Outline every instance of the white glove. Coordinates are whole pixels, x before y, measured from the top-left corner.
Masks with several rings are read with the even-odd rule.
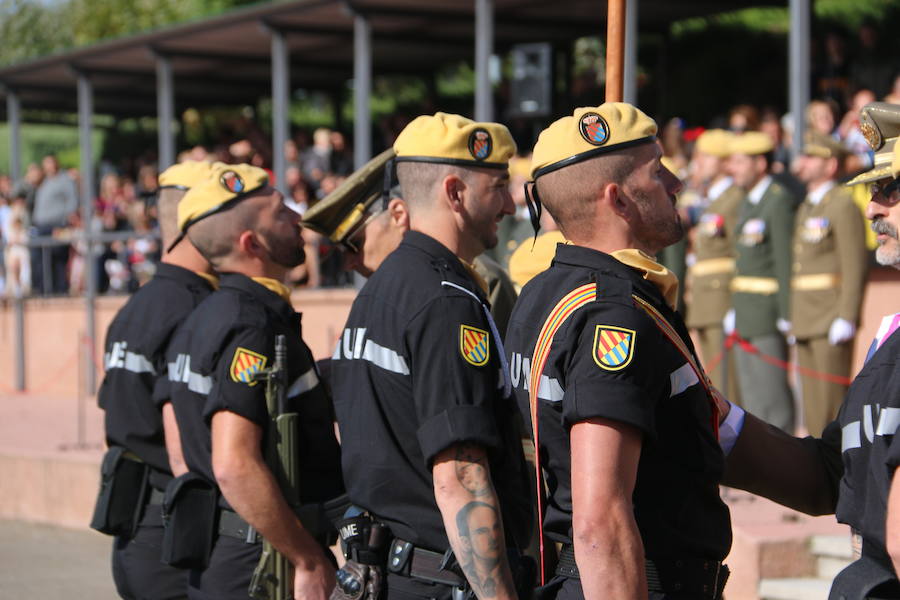
[[[733,308],[729,309],[723,319],[723,329],[725,334],[730,336],[734,332],[735,328],[735,312]]]
[[[829,329],[828,335],[829,343],[834,346],[850,341],[854,338],[856,331],[856,327],[853,323],[841,318],[836,318],[832,323]]]
[[[786,336],[792,329],[792,323],[787,320],[782,318],[778,318],[776,322],[776,326],[779,332]]]

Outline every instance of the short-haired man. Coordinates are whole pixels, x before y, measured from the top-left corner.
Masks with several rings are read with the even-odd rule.
[[[727,419],[739,433],[728,458],[724,483],[762,495],[790,507],[812,514],[836,514],[838,521],[850,525],[862,538],[861,557],[836,576],[829,597],[833,600],[848,598],[874,600],[900,597],[900,479],[896,475],[900,460],[900,443],[896,434],[900,421],[900,371],[896,368],[900,353],[900,312],[884,317],[869,350],[864,365],[850,387],[836,419],[825,428],[821,438],[794,438],[752,416],[732,407]],[[873,102],[861,110],[862,128],[874,152],[874,167],[848,183],[873,183],[872,196],[865,212],[877,237],[876,259],[879,264],[900,269],[900,147],[897,143],[900,132],[900,106]]]
[[[113,575],[117,591],[122,598],[164,599],[187,597],[187,571],[162,564],[159,558],[163,535],[161,508],[164,489],[171,479],[185,471],[172,407],[168,400],[168,385],[165,354],[174,332],[196,306],[214,290],[217,281],[209,265],[189,240],[183,239],[172,246],[177,230],[177,205],[188,189],[206,179],[213,169],[210,163],[189,161],[169,168],[160,175],[159,222],[163,246],[166,250],[154,277],[134,294],[116,315],[107,332],[105,347],[105,376],[97,399],[105,414],[106,441],[109,447],[127,450],[129,457],[145,463],[148,491],[140,501],[145,505],[134,510],[140,520],[133,532],[116,535],[112,557]],[[102,522],[93,526],[103,528]]]
[[[188,595],[198,599],[246,599],[252,574],[262,549],[255,531],[267,539],[294,566],[293,591],[295,599],[326,600],[334,585],[334,566],[326,556],[325,533],[302,523],[283,493],[263,451],[264,440],[271,435],[264,388],[254,376],[273,362],[276,336],[285,335],[288,412],[298,412],[299,493],[302,504],[321,503],[342,493],[338,445],[335,438],[329,401],[316,372],[310,351],[301,339],[300,316],[292,308],[288,289],[282,283],[288,271],[304,260],[298,215],[284,203],[282,195],[270,186],[264,170],[246,165],[218,167],[204,183],[196,186],[184,197],[177,213],[180,230],[220,274],[220,288],[199,305],[181,327],[167,353],[171,394],[187,466],[222,492],[215,520],[219,528],[205,569],[191,569]]]
[[[716,400],[698,363],[686,327],[674,306],[679,281],[651,257],[684,235],[674,200],[682,182],[662,165],[656,123],[637,108],[627,103],[610,103],[578,109],[543,130],[534,149],[532,171],[535,195],[553,217],[569,244],[558,244],[552,266],[525,285],[512,315],[507,342],[512,378],[521,411],[531,423],[548,490],[543,521],[544,535],[563,545],[556,577],[547,585],[546,595],[566,599],[720,598],[728,570],[721,564],[731,545],[729,514],[717,491],[724,460],[719,444]]]
[[[767,134],[752,131],[738,135],[732,142],[728,167],[735,183],[746,191],[746,197],[740,207],[736,233],[736,271],[731,283],[733,309],[727,313],[723,323],[726,335],[735,330],[762,354],[784,362],[787,358],[786,336],[790,329],[789,301],[791,274],[791,245],[796,204],[792,195],[769,175],[772,160],[773,142]],[[759,355],[737,346],[735,355],[742,405],[754,414],[786,431],[792,431],[794,426],[793,395],[788,383],[786,370],[762,359]]]
[[[850,372],[853,345],[865,286],[868,262],[863,218],[848,189],[836,183],[843,173],[842,163],[850,152],[832,137],[812,132],[796,162],[795,168],[798,179],[806,185],[807,194],[797,213],[793,244],[793,268],[791,286],[791,334],[795,337],[800,374],[805,426],[810,435],[819,436],[827,424],[835,418],[848,386],[825,378],[830,375],[847,378]]]
[[[342,438],[342,460],[350,501],[390,528],[394,539],[388,552],[386,592],[388,598],[422,597],[448,599],[459,589],[469,586],[479,598],[515,598],[507,551],[515,535],[527,534],[530,506],[521,447],[511,419],[515,413],[499,334],[491,316],[483,292],[472,275],[472,260],[497,241],[497,221],[514,210],[507,186],[507,164],[516,147],[506,127],[495,123],[477,123],[457,115],[439,113],[417,118],[403,130],[395,143],[397,173],[409,213],[410,227],[399,247],[384,260],[357,296],[332,361],[335,407]],[[490,516],[486,524],[500,559],[486,572],[472,567],[472,552],[461,540],[457,517],[473,503],[484,503]],[[468,569],[460,573],[447,558],[451,549],[459,565]]]

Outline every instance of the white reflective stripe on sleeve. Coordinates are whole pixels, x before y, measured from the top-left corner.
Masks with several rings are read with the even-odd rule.
[[[156,374],[156,372],[153,364],[149,359],[144,356],[129,351],[125,353],[124,362],[124,369],[136,373],[147,373]]]
[[[860,421],[856,421],[845,425],[842,429],[842,436],[841,440],[842,448],[842,452],[852,449],[861,448],[860,431]]]
[[[314,368],[310,368],[307,372],[297,378],[291,385],[287,392],[287,397],[292,398],[311,390],[319,384],[319,378]]]
[[[881,410],[879,421],[876,431],[876,435],[885,436],[890,435],[894,435],[900,425],[900,408],[896,408],[886,407]]]
[[[370,362],[383,369],[403,375],[411,374],[404,358],[395,351],[380,345],[370,339],[366,340],[364,350],[361,358]]]
[[[199,394],[208,395],[212,386],[212,378],[208,376],[203,376],[194,372],[189,372],[188,375],[187,385],[188,389]]]
[[[558,402],[562,401],[564,395],[564,391],[557,379],[548,377],[547,375],[542,375],[538,394],[538,398],[554,402]]]
[[[670,385],[671,389],[670,398],[680,394],[692,386],[698,384],[699,380],[696,373],[689,363],[686,363],[670,374]]]

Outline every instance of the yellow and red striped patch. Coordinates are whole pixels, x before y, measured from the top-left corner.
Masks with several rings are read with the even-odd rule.
[[[466,325],[460,325],[460,350],[463,357],[466,361],[475,366],[482,366],[488,363],[489,357],[489,335],[486,331]]]
[[[238,347],[235,352],[230,369],[230,375],[234,382],[245,383],[251,386],[256,385],[255,375],[264,369],[267,361],[267,357],[242,347]]]
[[[593,357],[598,366],[607,370],[614,371],[624,369],[632,360],[637,333],[633,330],[612,326],[598,325],[595,330],[593,350]]]

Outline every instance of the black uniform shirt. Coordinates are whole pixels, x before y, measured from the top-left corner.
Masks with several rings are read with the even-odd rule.
[[[509,534],[528,531],[530,503],[521,454],[521,444],[511,426],[515,408],[510,396],[503,397],[505,384],[496,337],[487,319],[483,294],[472,281],[457,257],[433,238],[412,230],[367,282],[355,300],[344,331],[333,356],[332,371],[336,412],[341,432],[343,469],[350,500],[389,525],[395,536],[441,553],[450,546],[434,496],[431,462],[439,452],[455,444],[469,441],[487,448],[492,477]]]
[[[163,489],[171,473],[165,446],[163,425],[159,405],[167,396],[165,352],[175,330],[201,301],[213,291],[209,282],[191,271],[171,264],[161,263],[155,276],[135,293],[122,308],[109,326],[105,347],[105,364],[106,374],[98,394],[99,405],[105,412],[106,439],[109,444],[124,446],[154,468],[151,481],[156,488]]]
[[[885,548],[885,525],[887,500],[895,469],[900,465],[900,443],[896,434],[900,419],[900,330],[894,332],[868,360],[850,387],[837,419],[829,425],[823,433],[823,443],[831,445],[836,453],[839,447],[842,452],[844,471],[841,481],[836,515],[839,521],[850,525],[863,536],[863,553],[880,559],[890,567]]]
[[[635,516],[647,557],[724,559],[732,543],[729,511],[719,496],[718,484],[723,470],[723,456],[712,428],[710,403],[705,391],[687,361],[645,312],[634,304],[631,294],[636,294],[656,307],[675,329],[693,354],[693,348],[681,317],[666,305],[659,291],[638,272],[606,254],[583,247],[559,244],[552,267],[525,285],[514,310],[506,338],[513,384],[524,419],[531,424],[528,393],[532,356],[539,331],[559,300],[580,286],[596,280],[597,298],[575,312],[557,331],[539,388],[540,453],[550,495],[543,528],[553,540],[572,543],[572,503],[571,474],[569,430],[573,424],[592,418],[607,418],[639,428],[644,436],[633,499]],[[612,333],[620,342],[617,350],[606,345]]]
[[[299,414],[298,449],[300,464],[300,496],[304,503],[325,501],[343,492],[339,448],[334,433],[332,407],[316,372],[310,350],[301,339],[300,315],[280,296],[244,275],[227,273],[221,276],[219,290],[209,296],[188,318],[178,332],[167,354],[172,399],[180,432],[184,456],[189,469],[215,482],[211,461],[211,419],[215,413],[225,410],[235,413],[266,429],[269,418],[265,398],[265,383],[252,381],[253,374],[272,365],[276,335],[286,335],[288,400]]]

